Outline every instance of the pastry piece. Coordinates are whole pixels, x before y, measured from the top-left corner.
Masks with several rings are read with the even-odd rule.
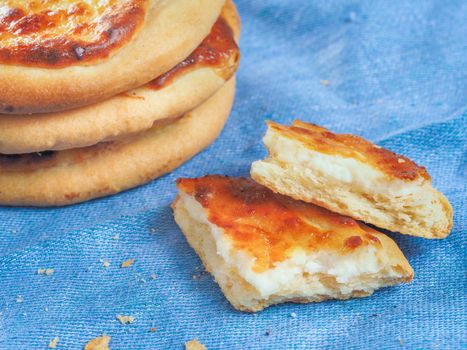
[[[52,206],[72,204],[112,194],[143,184],[171,171],[208,146],[220,133],[229,115],[235,92],[235,81],[231,80],[212,97],[203,104],[176,121],[163,127],[157,126],[147,131],[123,140],[103,143],[85,148],[20,155],[0,155],[0,204],[9,205]]]
[[[426,238],[444,238],[449,234],[452,224],[452,208],[445,196],[433,188],[430,177],[426,170],[407,158],[375,145],[357,136],[345,134],[335,134],[321,127],[296,120],[291,126],[284,126],[272,122],[268,122],[268,130],[263,140],[269,152],[268,159],[252,163],[251,175],[258,182],[279,193],[324,207],[335,212],[355,218],[388,230]]]
[[[0,115],[0,153],[13,154],[39,152],[47,150],[61,150],[89,146],[105,141],[116,140],[129,135],[146,130],[161,122],[177,117],[199,105],[221,88],[234,74],[238,66],[239,52],[234,36],[238,37],[240,30],[239,17],[232,2],[228,1],[224,7],[221,16],[213,27],[210,33],[191,55],[172,69],[144,86],[115,96],[105,101],[88,106],[62,112],[27,115]]]
[[[375,289],[413,280],[413,271],[403,254],[390,238],[350,218],[333,213],[325,209],[277,194],[249,179],[217,176],[207,176],[196,179],[178,179],[177,184],[179,194],[173,205],[175,219],[190,244],[201,258],[206,268],[215,278],[226,297],[236,309],[244,311],[258,311],[270,305],[285,302],[317,302],[329,299],[345,299],[371,295]]]
[[[76,0],[36,1],[7,0],[2,2],[0,13],[0,113],[20,114],[59,111],[101,101],[119,93],[141,86],[170,69],[189,55],[209,33],[226,0],[124,0],[120,1]]]

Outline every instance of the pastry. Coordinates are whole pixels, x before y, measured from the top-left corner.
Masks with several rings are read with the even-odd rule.
[[[329,299],[344,299],[371,295],[375,289],[413,280],[413,271],[400,249],[389,237],[348,217],[333,213],[323,208],[274,193],[269,189],[247,178],[231,178],[213,175],[195,179],[181,179],[177,181],[178,195],[173,205],[175,219],[189,243],[200,257],[206,268],[215,278],[226,297],[236,309],[244,311],[258,311],[270,305],[285,302],[317,302]]]
[[[231,1],[227,1],[220,17],[199,47],[184,60],[172,69],[142,87],[122,93],[101,102],[79,108],[60,112],[29,115],[0,115],[0,153],[7,154],[28,153],[84,147],[106,141],[117,140],[148,129],[169,119],[176,118],[199,105],[223,86],[234,74],[238,66],[239,52],[234,37],[239,37],[240,22],[235,6]]]
[[[104,100],[119,93],[139,87],[169,70],[188,56],[210,32],[212,26],[219,16],[224,0],[180,0],[162,1],[158,0],[86,1],[79,0],[35,1],[6,0],[1,3],[0,18],[0,113],[22,114],[59,111],[78,107]]]
[[[235,92],[235,81],[232,79],[212,97],[203,104],[176,121],[164,126],[157,126],[145,132],[117,141],[101,143],[90,147],[67,150],[18,155],[0,155],[0,204],[7,205],[50,206],[66,205],[112,194],[146,183],[176,168],[209,145],[220,133],[229,115]]]
[[[291,126],[285,126],[272,122],[268,122],[268,130],[263,140],[270,154],[267,159],[252,163],[251,175],[258,182],[279,193],[324,207],[335,212],[352,217],[385,229],[405,234],[427,238],[445,238],[452,228],[452,209],[450,203],[442,193],[433,188],[431,179],[425,168],[419,166],[409,159],[373,144],[357,136],[345,134],[335,134],[321,127],[296,120]]]

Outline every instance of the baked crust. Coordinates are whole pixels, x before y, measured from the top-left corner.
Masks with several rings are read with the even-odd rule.
[[[345,299],[370,295],[377,288],[413,280],[413,270],[398,247],[389,237],[349,218],[330,212],[325,209],[280,195],[248,179],[242,178],[229,178],[215,175],[194,179],[178,179],[179,196],[173,205],[175,218],[190,244],[196,251],[209,271],[213,274],[228,299],[235,308],[245,311],[257,311],[276,303],[289,301],[298,302],[320,301],[332,298]],[[338,274],[340,269],[348,269],[346,281],[345,274]],[[316,268],[324,262],[327,267]],[[321,284],[313,285],[318,279]]]
[[[324,128],[316,125],[297,120],[295,120],[291,126],[286,126],[270,121],[268,123],[268,127],[277,133],[283,136],[300,142],[306,147],[319,152],[333,155],[337,155],[346,158],[353,158],[372,167],[376,168],[383,173],[389,178],[397,178],[406,181],[413,181],[418,178],[431,179],[424,167],[420,167],[407,157],[400,155],[378,146],[360,137],[350,134],[335,134]]]
[[[189,55],[207,35],[220,13],[225,0],[184,0],[162,1],[145,1],[145,17],[143,22],[127,42],[111,52],[108,57],[96,61],[84,62],[79,61],[75,64],[61,68],[47,68],[7,64],[0,64],[1,73],[0,80],[0,113],[22,114],[58,111],[77,107],[101,101],[119,93],[141,86],[170,69]]]
[[[171,70],[160,77],[142,87],[120,94],[100,103],[62,112],[28,115],[0,115],[0,153],[11,154],[38,152],[49,150],[60,150],[90,146],[105,141],[117,140],[148,129],[154,125],[167,122],[196,107],[220,89],[234,74],[238,66],[239,52],[233,36],[238,38],[240,30],[238,17],[232,16],[236,9],[232,2],[228,1],[224,7],[220,17],[200,46],[186,59]]]
[[[424,168],[419,166],[409,159],[373,144],[357,136],[333,134],[324,128],[302,122],[296,121],[291,127],[269,122],[264,142],[269,152],[268,159],[252,163],[251,175],[258,182],[270,188],[274,191],[297,199],[316,204],[338,213],[396,232],[428,238],[442,238],[448,235],[452,226],[452,208],[445,196],[433,188],[430,177]]]
[[[2,3],[0,15],[0,63],[47,68],[62,68],[67,66],[94,62],[108,57],[125,44],[134,36],[144,21],[150,1],[146,0],[130,0],[118,1],[112,0],[104,2],[96,0],[90,1],[74,0],[47,2],[8,0]]]
[[[157,126],[147,131],[124,140],[100,144],[86,148],[29,155],[0,156],[0,204],[5,205],[51,206],[67,205],[109,195],[143,184],[171,171],[192,157],[213,142],[223,128],[229,114],[235,91],[235,81],[231,80],[218,92],[206,102],[175,122],[163,127]]]

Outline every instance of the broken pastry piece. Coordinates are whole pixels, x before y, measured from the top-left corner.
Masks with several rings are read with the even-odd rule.
[[[357,136],[346,134],[335,134],[321,127],[296,120],[291,126],[285,126],[272,122],[268,122],[268,130],[263,140],[269,152],[269,158],[252,163],[251,176],[258,182],[279,193],[324,207],[335,212],[355,218],[388,230],[426,238],[445,238],[452,228],[452,208],[445,196],[433,188],[430,177],[426,170],[407,158],[375,145]]]
[[[178,179],[177,184],[179,194],[173,205],[175,219],[190,244],[201,258],[206,268],[214,277],[228,300],[238,310],[254,312],[274,304],[285,302],[317,302],[329,299],[342,299],[369,296],[375,289],[413,280],[413,270],[396,244],[388,237],[350,218],[333,213],[325,209],[278,194],[247,178],[231,178],[213,175],[195,179]]]

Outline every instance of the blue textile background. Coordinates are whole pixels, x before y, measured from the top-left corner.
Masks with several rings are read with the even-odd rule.
[[[220,138],[207,150],[171,174],[142,187],[115,196],[61,209],[0,208],[0,349],[45,349],[50,340],[59,336],[58,349],[81,349],[86,341],[104,332],[111,336],[111,349],[182,349],[185,341],[197,338],[211,349],[405,349],[467,349],[466,201],[467,155],[466,149],[467,99],[467,0],[434,1],[268,0],[237,0],[243,22],[241,69],[238,74],[238,94],[231,117]],[[296,118],[321,124],[337,132],[356,133],[409,157],[428,168],[436,187],[447,195],[454,207],[454,229],[447,239],[434,241],[392,234],[416,271],[413,284],[381,290],[366,299],[303,305],[288,304],[270,308],[256,315],[240,313],[232,309],[209,275],[193,280],[200,262],[174,223],[169,205],[175,195],[174,180],[182,176],[192,177],[212,173],[247,176],[250,163],[266,154],[261,142],[265,118],[287,123]],[[116,314],[132,315],[137,319],[132,325],[122,325],[115,319]],[[52,276],[39,276],[37,268],[54,268]],[[120,263],[130,257],[136,260],[131,267],[121,270]],[[100,259],[110,261],[110,267],[104,268]],[[111,239],[118,233],[121,240]],[[157,332],[148,332],[155,325]]]

